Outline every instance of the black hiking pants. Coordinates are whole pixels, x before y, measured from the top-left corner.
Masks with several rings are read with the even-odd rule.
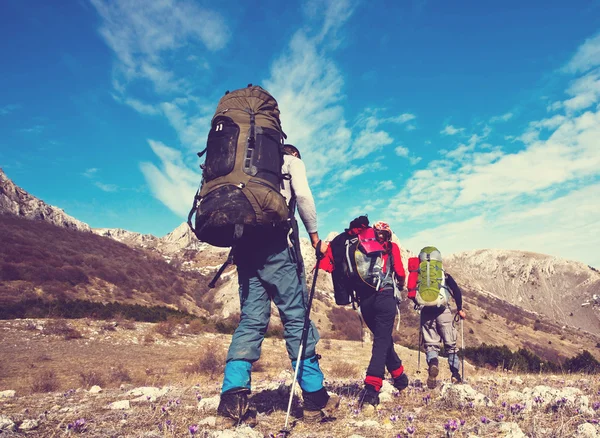
[[[374,339],[373,343],[371,360],[367,369],[367,376],[371,376],[383,379],[385,374],[385,367],[390,373],[398,369],[403,363],[395,352],[392,336],[397,309],[393,289],[385,289],[365,296],[361,294],[360,301],[360,310],[363,318],[367,326],[373,334]]]

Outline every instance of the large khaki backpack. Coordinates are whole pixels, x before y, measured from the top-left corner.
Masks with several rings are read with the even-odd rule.
[[[200,241],[222,247],[233,246],[236,239],[242,236],[244,226],[272,226],[288,219],[288,207],[280,189],[282,178],[281,168],[283,163],[283,141],[285,137],[281,127],[277,101],[265,90],[258,86],[250,86],[227,93],[220,100],[213,118],[206,149],[198,154],[201,158],[206,152],[201,185],[194,199],[194,204],[188,218],[188,223]],[[195,212],[195,228],[191,223]]]

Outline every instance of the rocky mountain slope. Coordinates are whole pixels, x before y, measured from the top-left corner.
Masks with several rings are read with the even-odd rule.
[[[6,265],[0,273],[13,281],[4,281],[2,288],[13,300],[33,294],[51,297],[60,292],[69,297],[81,297],[94,300],[121,299],[129,303],[150,304],[167,304],[192,313],[207,314],[222,319],[239,312],[238,284],[234,266],[227,268],[214,290],[207,289],[207,283],[227,257],[228,248],[217,248],[198,242],[185,222],[163,238],[117,229],[95,229],[89,236],[97,239],[92,242],[82,243],[80,233],[70,234],[56,239],[60,262],[42,246],[34,250],[35,239],[42,233],[54,235],[56,231],[25,230],[21,233],[17,224],[11,223],[7,236],[22,236],[32,248],[24,259],[19,253],[23,252],[14,245],[3,247]],[[481,250],[447,257],[444,263],[465,290],[465,307],[469,315],[464,325],[468,346],[476,346],[482,343],[507,346],[512,349],[525,347],[544,358],[554,360],[572,356],[585,348],[596,354],[600,339],[593,295],[598,293],[598,272],[581,264],[525,252]],[[358,317],[347,307],[343,310],[334,304],[332,282],[329,274],[320,271],[312,316],[324,335],[351,339],[360,334]],[[3,187],[4,200],[11,199],[11,207],[2,210],[17,215],[21,211],[39,212],[33,206],[61,211],[45,204],[17,187],[4,177]],[[418,341],[418,315],[406,300],[402,306],[400,331],[395,334],[397,341],[406,345],[416,345]],[[139,268],[152,273],[145,258],[155,264],[158,257],[171,266],[169,270],[161,267],[140,292]],[[307,284],[312,284],[312,269],[316,261],[314,250],[307,239],[301,239],[301,246],[307,273]],[[53,215],[37,214],[37,219],[68,228],[65,220],[56,222]],[[110,250],[111,239],[131,247],[131,256],[125,255],[123,244]],[[402,247],[402,258],[405,266],[411,252]],[[113,249],[123,263],[114,264],[110,253]],[[182,283],[180,288],[172,275],[181,271]],[[82,247],[99,249],[90,252],[80,253]],[[200,276],[195,279],[185,277],[187,273]],[[135,266],[126,267],[128,260],[135,261]],[[80,276],[76,280],[67,278],[71,274]],[[127,281],[134,274],[137,282]],[[53,281],[43,281],[49,274]],[[272,307],[274,317],[279,313]]]
[[[60,227],[81,231],[90,231],[90,226],[66,214],[62,209],[52,206],[33,196],[14,184],[6,175],[0,167],[0,213],[7,213],[34,220],[40,220],[51,223]]]
[[[482,293],[486,293],[527,310],[538,313],[562,325],[569,325],[600,334],[600,322],[598,309],[593,296],[600,294],[600,272],[584,264],[555,257],[523,251],[491,250],[479,250],[450,255],[445,261],[445,265],[458,282]]]

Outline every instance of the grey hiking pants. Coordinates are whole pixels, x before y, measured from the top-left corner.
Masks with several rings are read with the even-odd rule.
[[[428,363],[439,355],[441,341],[444,344],[445,350],[448,355],[448,360],[450,367],[458,369],[459,363],[457,354],[458,350],[456,346],[457,338],[457,331],[453,322],[453,315],[449,307],[446,306],[442,307],[424,307],[421,311],[421,330],[426,353],[426,358]]]

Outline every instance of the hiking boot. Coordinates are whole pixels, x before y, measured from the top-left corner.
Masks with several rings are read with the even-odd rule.
[[[462,378],[458,370],[452,370],[451,382],[454,384],[458,384],[463,383]]]
[[[402,373],[401,375],[394,379],[393,384],[394,387],[400,391],[404,390],[408,386],[409,382],[409,380],[406,374],[407,373]]]
[[[373,407],[379,404],[379,393],[374,386],[367,384],[366,383],[364,389],[360,392],[358,400],[359,404],[358,405],[361,410],[365,404],[373,406]]]
[[[234,388],[221,394],[220,401],[217,410],[218,418],[218,422],[221,427],[232,427],[248,420],[249,424],[256,422],[256,412],[248,410],[248,395],[251,391],[246,388]]]
[[[322,407],[318,408],[311,399],[310,394],[307,398],[307,393],[303,393],[304,403],[303,414],[304,422],[309,423],[318,423],[325,419],[334,418],[335,411],[339,408],[340,398],[337,394],[328,394],[328,399]],[[321,396],[323,394],[318,394],[317,397]],[[323,387],[323,391],[327,394]]]
[[[439,366],[438,359],[434,357],[429,363],[427,386],[430,389],[434,389],[437,385],[437,381],[436,379],[439,373]]]

